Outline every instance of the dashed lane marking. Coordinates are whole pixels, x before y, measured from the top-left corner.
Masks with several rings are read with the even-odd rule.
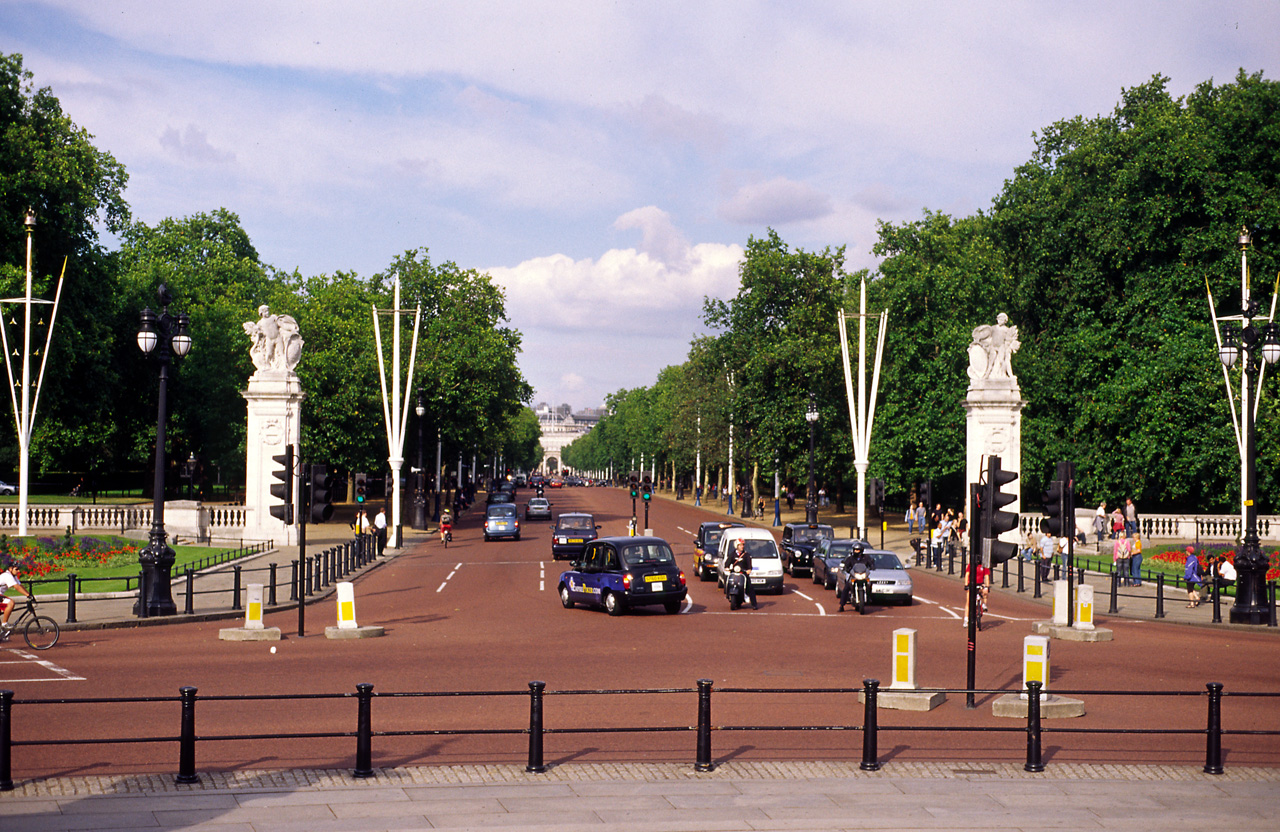
[[[456,574],[463,564],[460,562],[455,565],[453,570],[447,575],[445,579],[437,589],[436,592],[438,593],[442,592],[449,582]]]
[[[818,610],[820,616],[824,616],[827,614],[822,604],[811,597],[797,590],[793,590],[794,594],[799,596],[814,603]]]
[[[31,653],[14,648],[8,648],[2,652],[12,653],[20,658],[16,660],[0,657],[0,684],[22,682],[67,681],[82,681],[86,679],[45,659],[41,659]],[[36,677],[10,677],[11,673],[31,673],[33,664],[53,675],[44,675]]]

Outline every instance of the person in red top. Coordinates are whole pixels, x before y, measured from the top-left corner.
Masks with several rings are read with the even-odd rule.
[[[991,580],[990,570],[979,561],[974,563],[973,568],[976,573],[976,580],[978,588],[978,614],[977,619],[980,625],[982,615],[987,609],[987,602]],[[968,604],[967,595],[969,584],[970,569],[967,564],[963,574],[963,585],[966,592],[964,625],[968,625]]]

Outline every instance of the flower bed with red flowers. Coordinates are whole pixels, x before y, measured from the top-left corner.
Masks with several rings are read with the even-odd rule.
[[[139,545],[135,542],[119,538],[78,537],[67,534],[64,538],[41,537],[33,539],[12,538],[0,534],[0,564],[16,567],[24,580],[35,581],[57,577],[72,571],[81,577],[105,577],[137,571]]]

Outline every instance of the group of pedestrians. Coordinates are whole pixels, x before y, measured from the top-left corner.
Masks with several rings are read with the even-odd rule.
[[[365,509],[359,508],[351,527],[358,540],[363,535],[372,535],[377,555],[381,557],[385,549],[387,541],[387,522],[384,508],[381,508],[371,522]]]
[[[913,498],[904,518],[907,522],[909,534],[928,535],[927,558],[926,566],[940,569],[944,553],[953,556],[958,553],[963,559],[967,550],[969,526],[963,510],[943,509],[940,503],[936,504],[932,512],[928,512],[926,506],[917,499]]]
[[[1236,582],[1237,573],[1232,562],[1223,553],[1207,559],[1208,579],[1202,570],[1199,556],[1193,546],[1187,546],[1184,567],[1184,579],[1187,585],[1188,595],[1188,608],[1198,607],[1203,599],[1201,594],[1202,586],[1205,592],[1210,592],[1215,583],[1220,590]]]

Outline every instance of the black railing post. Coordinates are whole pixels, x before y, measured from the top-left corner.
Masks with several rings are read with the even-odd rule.
[[[77,582],[75,573],[68,573],[67,580],[67,606],[66,623],[77,623],[76,610],[76,592]]]
[[[697,683],[698,697],[696,753],[695,771],[704,772],[712,771],[714,767],[711,760],[711,697],[713,681],[709,679],[699,679]]]
[[[543,699],[546,683],[542,681],[530,681],[529,685],[530,695],[530,714],[528,760],[526,771],[530,773],[543,773],[547,771],[543,758]]]
[[[148,598],[148,592],[145,585],[146,575],[146,571],[140,571],[138,575],[138,599],[137,603],[138,617],[143,618],[148,617],[149,613],[147,609],[148,605],[143,599]],[[127,590],[127,579],[126,581],[126,592]]]
[[[1164,602],[1164,596],[1165,576],[1162,571],[1157,574],[1157,587],[1155,619],[1161,619],[1165,617]]]
[[[290,601],[295,601],[299,600],[299,565],[297,560],[293,560],[291,564],[290,589]]]
[[[1042,582],[1042,571],[1039,560],[1035,561],[1035,577],[1033,589],[1033,598],[1042,598],[1042,590],[1041,586]]]
[[[179,689],[181,700],[181,725],[179,771],[174,779],[176,784],[197,784],[200,779],[195,770],[195,748],[196,744],[195,715],[196,687],[187,686]]]
[[[321,574],[321,586],[326,587],[330,585],[332,576],[331,565],[331,551],[327,549],[321,553],[321,564],[320,568]]]
[[[231,610],[242,610],[241,599],[241,577],[242,567],[236,564],[233,568],[233,597]]]
[[[1110,598],[1108,614],[1118,614],[1118,594],[1119,576],[1113,565],[1110,577],[1110,590],[1109,594]]]
[[[1017,569],[1017,587],[1016,592],[1021,593],[1025,592],[1024,577],[1024,568],[1027,561],[1020,556],[1019,555]]]
[[[371,717],[371,702],[373,685],[368,683],[361,683],[356,686],[358,701],[356,760],[353,778],[370,778],[375,776],[371,762],[371,746],[372,740]]]
[[[185,570],[185,596],[184,613],[189,615],[194,613],[194,570],[189,567]]]
[[[11,769],[11,715],[14,692],[10,690],[0,690],[0,791],[12,791],[14,787]]]
[[[304,598],[310,596],[313,592],[313,557],[307,557],[304,564],[305,580],[305,587]]]
[[[1008,589],[1010,585],[1009,574],[1008,559],[1002,565],[1002,589]]]
[[[878,707],[877,702],[879,681],[875,679],[864,679],[864,701],[863,748],[860,769],[866,771],[878,771],[882,766],[878,761]]]
[[[1221,596],[1221,583],[1217,574],[1214,574],[1212,578],[1213,596],[1213,610],[1212,623],[1222,623],[1220,598]]]
[[[1210,774],[1220,774],[1224,773],[1221,745],[1221,700],[1223,688],[1222,683],[1208,683],[1208,706],[1206,736],[1206,760],[1203,772]]]
[[[1269,598],[1268,605],[1269,609],[1268,626],[1273,628],[1277,627],[1276,590],[1277,592],[1276,583],[1273,581],[1268,584],[1269,593]]]
[[[1042,683],[1038,681],[1027,681],[1028,701],[1028,712],[1026,758],[1024,770],[1028,772],[1044,772],[1044,766],[1042,759],[1041,746],[1040,701]]]
[[[269,587],[268,606],[275,606],[277,603],[277,564],[273,561],[269,566]]]

